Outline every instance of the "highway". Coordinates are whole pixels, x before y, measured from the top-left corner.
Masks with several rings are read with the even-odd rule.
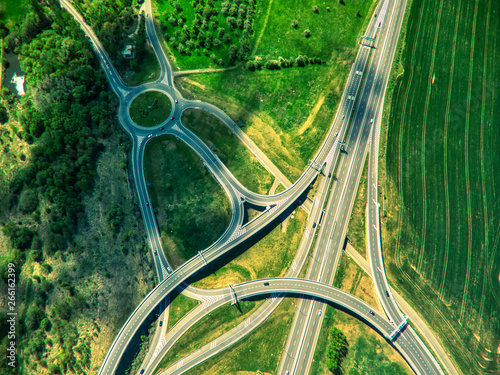
[[[150,292],[131,315],[118,334],[100,369],[99,374],[112,374],[131,338],[151,311],[185,280],[203,268],[206,262],[212,262],[272,223],[297,202],[301,202],[309,186],[319,175],[324,165],[325,172],[332,172],[340,155],[337,141],[346,139],[347,156],[340,159],[339,177],[334,186],[328,205],[328,209],[320,235],[323,240],[315,254],[324,256],[324,261],[310,272],[311,277],[333,278],[338,256],[325,256],[330,245],[343,241],[360,173],[366,154],[371,125],[366,126],[369,116],[373,116],[379,105],[381,93],[376,91],[385,84],[379,72],[382,60],[381,55],[385,56],[384,66],[390,70],[392,56],[388,59],[389,52],[379,54],[379,60],[373,57],[365,72],[371,49],[362,47],[353,67],[339,111],[325,140],[316,156],[300,178],[285,191],[274,196],[265,196],[253,193],[244,188],[201,140],[183,126],[180,120],[182,112],[188,108],[200,108],[221,118],[240,138],[269,171],[275,168],[256,146],[252,150],[252,143],[222,110],[206,103],[184,100],[173,84],[171,67],[162,49],[154,29],[150,0],[146,1],[146,34],[160,62],[161,72],[159,79],[154,82],[135,87],[126,87],[112,66],[109,58],[93,33],[83,20],[65,0],[60,3],[73,15],[91,41],[97,56],[112,87],[120,100],[118,115],[120,122],[133,141],[132,160],[135,182],[148,238],[152,251],[159,282],[158,286]],[[230,199],[233,213],[229,227],[216,243],[174,271],[170,270],[161,246],[159,231],[144,179],[142,161],[147,140],[163,134],[172,134],[183,140],[200,156],[211,173],[221,185]],[[142,128],[132,122],[128,114],[129,105],[136,96],[148,90],[155,90],[163,92],[178,103],[174,105],[171,114],[176,121],[167,121],[153,128]],[[424,357],[413,361],[411,351],[404,356],[417,373],[441,373],[437,363],[420,341],[405,336],[407,329],[397,340],[397,345],[412,345]],[[243,201],[267,208],[256,220],[243,225]],[[317,219],[327,195],[329,179],[325,179],[322,196],[311,215]],[[307,356],[303,356],[302,366],[299,361],[294,361],[293,366],[299,374],[307,370]],[[310,353],[314,351],[314,339],[302,346]],[[357,97],[364,73],[369,79],[364,81],[361,97]],[[347,134],[349,121],[353,110],[355,110],[351,128]],[[391,39],[390,46],[394,47],[399,31]],[[317,320],[311,327],[318,332],[320,325]],[[276,178],[285,179],[280,173],[275,172]],[[311,313],[315,313],[314,304],[309,308]],[[372,32],[376,23],[372,19],[371,26]],[[405,10],[401,6],[400,19]],[[302,325],[303,333],[309,325]],[[375,68],[374,61],[380,62]],[[337,222],[340,226],[334,231]]]
[[[339,172],[338,181],[333,187],[329,202],[325,209],[324,219],[313,254],[314,259],[321,259],[321,262],[311,262],[306,275],[306,279],[317,280],[330,285],[333,281],[344,242],[353,205],[365,160],[371,129],[373,114],[377,104],[377,98],[376,83],[382,79],[379,75],[381,62],[386,55],[386,41],[393,39],[397,40],[399,33],[394,33],[390,28],[394,17],[398,15],[402,18],[404,11],[404,7],[396,8],[393,1],[389,10],[390,22],[384,22],[389,2],[381,1],[376,9],[365,34],[369,38],[376,39],[375,49],[368,49],[371,53],[370,63],[356,69],[359,75],[365,77],[361,91],[357,99],[357,107],[352,122],[351,138],[347,143],[347,155],[339,166]],[[304,300],[300,302],[292,325],[278,373],[282,374],[287,371],[291,374],[305,374],[309,371],[323,319],[319,312],[325,309],[325,305],[316,301]],[[392,57],[388,62],[387,66],[391,67]],[[360,50],[367,50],[362,46]]]
[[[381,314],[375,311],[372,307],[353,295],[329,285],[313,281],[294,278],[268,278],[234,285],[233,289],[239,300],[261,295],[269,295],[271,299],[283,294],[298,297],[314,297],[331,304],[335,307],[347,312],[354,317],[362,321],[384,337],[389,337],[395,327]],[[161,375],[172,374],[181,374],[205,360],[232,345],[235,338],[250,333],[258,324],[251,325],[249,320],[246,320],[243,327],[231,330],[215,340],[189,355],[160,373]],[[418,363],[422,361],[419,357],[419,347],[401,335],[396,341],[387,340],[395,347],[410,364],[414,368],[418,368]],[[224,294],[220,294],[220,298],[209,306],[208,313],[223,305],[231,302],[233,297],[228,288]],[[261,322],[261,312],[252,315],[255,324]],[[199,319],[204,316],[206,311],[196,313],[193,319]]]

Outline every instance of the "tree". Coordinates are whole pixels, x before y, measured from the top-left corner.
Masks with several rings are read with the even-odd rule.
[[[228,17],[226,20],[227,23],[230,27],[232,29],[236,28],[236,19],[233,17]]]
[[[342,331],[335,327],[332,327],[329,333],[329,343],[327,347],[326,354],[327,359],[326,364],[329,370],[336,374],[340,373],[343,359],[346,357],[348,350],[348,346],[346,338]]]
[[[230,63],[232,63],[236,60],[238,51],[236,46],[235,45],[231,45],[228,50],[229,58]]]
[[[304,30],[304,34],[305,38],[309,38],[311,35],[311,33],[309,29],[305,29],[307,30]]]
[[[32,213],[37,208],[38,204],[38,198],[37,194],[34,190],[30,189],[24,189],[22,193],[21,194],[19,202],[19,208],[23,213],[28,214]]]
[[[319,12],[319,10],[318,6],[314,5],[312,8],[313,13],[314,13],[318,14]]]
[[[303,56],[301,55],[299,55],[296,60],[296,63],[298,67],[303,67],[307,64],[305,64],[305,60]]]
[[[255,71],[255,63],[252,61],[248,61],[246,64],[246,69],[248,69],[250,71]]]
[[[299,25],[299,24],[297,20],[293,20],[292,23],[292,27],[296,29]]]
[[[6,108],[2,105],[0,103],[0,124],[5,124],[8,120],[8,114]]]
[[[275,70],[280,69],[280,66],[279,61],[275,60],[267,60],[265,64],[265,68],[271,70]]]

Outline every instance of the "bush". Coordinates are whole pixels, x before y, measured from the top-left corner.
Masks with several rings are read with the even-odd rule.
[[[296,60],[296,63],[298,67],[304,67],[306,65],[304,57],[301,55],[299,55]]]
[[[246,64],[246,69],[250,71],[255,71],[255,63],[252,61],[248,61]]]
[[[35,191],[31,189],[24,189],[22,193],[21,194],[19,204],[19,208],[23,213],[28,214],[29,214],[36,210],[36,209],[38,205],[38,197],[36,191]]]
[[[307,30],[304,30],[304,35],[307,39],[308,38],[311,36],[311,33],[309,29],[305,29]]]
[[[265,68],[271,70],[275,70],[280,69],[280,65],[279,61],[275,60],[267,60],[265,64]]]
[[[314,13],[318,14],[319,13],[319,9],[316,5],[312,7],[313,14]]]
[[[293,28],[297,28],[299,25],[298,21],[297,20],[293,20],[292,22],[292,26]]]

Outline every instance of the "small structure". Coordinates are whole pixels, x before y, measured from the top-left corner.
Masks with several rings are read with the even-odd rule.
[[[134,58],[134,51],[133,53],[134,46],[129,44],[130,45],[126,45],[123,51],[122,50],[123,57],[127,59],[131,59]]]
[[[13,76],[10,83],[15,84],[18,96],[19,94],[20,96],[25,94],[24,86],[25,80],[25,76],[18,76],[15,72]]]

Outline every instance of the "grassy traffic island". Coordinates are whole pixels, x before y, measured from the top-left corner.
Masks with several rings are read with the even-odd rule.
[[[145,151],[144,166],[144,172],[149,191],[151,199],[160,228],[162,242],[168,261],[176,268],[196,254],[213,243],[225,230],[228,226],[231,214],[231,206],[225,193],[218,183],[214,180],[195,152],[186,145],[172,136],[168,135],[152,139],[148,144]]]
[[[183,124],[197,135],[207,144],[226,166],[236,178],[239,181],[246,187],[252,191],[262,194],[267,194],[273,183],[274,176],[265,169],[254,156],[231,130],[220,120],[216,117],[202,110],[196,109],[187,109],[182,115],[181,119]]]
[[[147,127],[154,127],[164,122],[169,117],[172,110],[172,103],[169,97],[158,91],[148,91],[136,97],[131,104],[129,111],[130,116],[133,122],[140,126]]]

